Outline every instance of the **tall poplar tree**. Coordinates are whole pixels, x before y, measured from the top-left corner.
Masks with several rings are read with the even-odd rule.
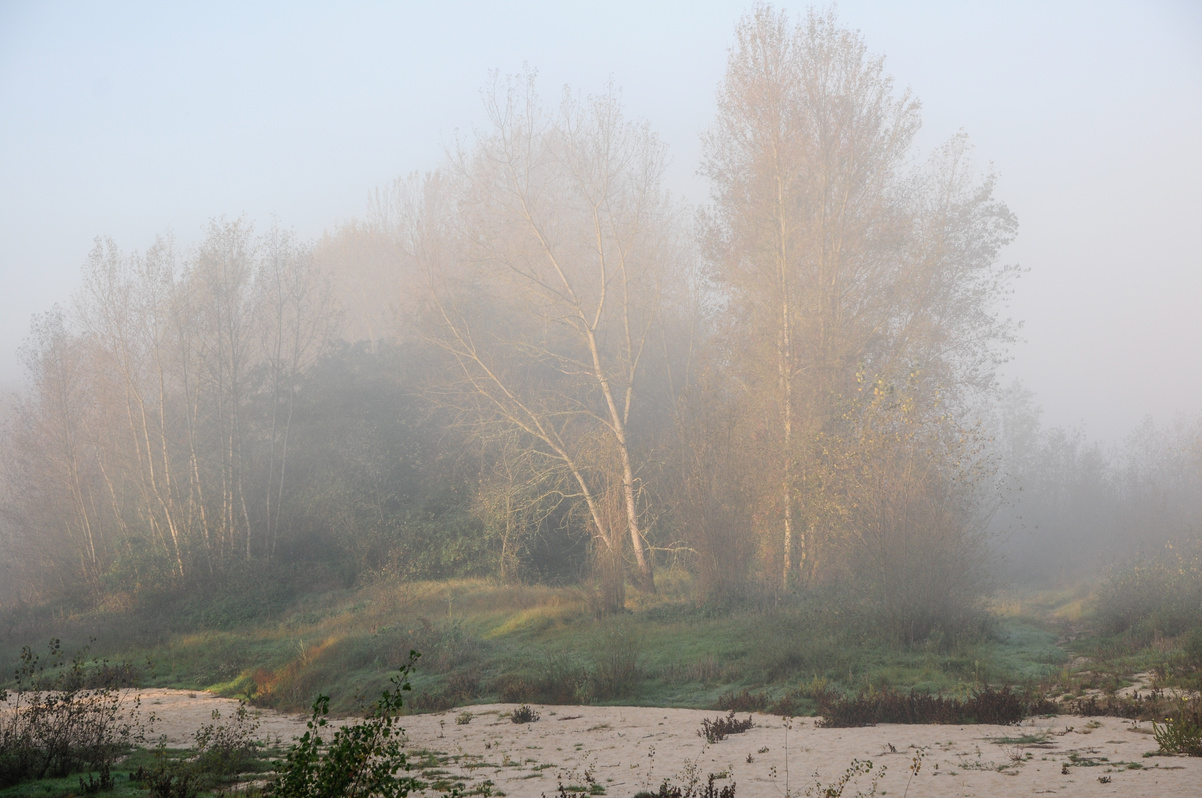
[[[856,512],[866,501],[848,453],[865,441],[889,440],[869,417],[897,406],[879,397],[908,395],[914,413],[889,415],[890,424],[915,422],[918,407],[928,419],[949,417],[949,403],[972,389],[988,387],[1011,331],[995,306],[1013,273],[997,266],[998,252],[1015,234],[1015,218],[992,195],[992,179],[978,179],[968,166],[966,138],[957,137],[917,167],[913,140],[920,124],[919,105],[907,92],[896,92],[880,58],[870,56],[860,34],[840,26],[833,12],[812,12],[797,26],[784,13],[762,5],[739,23],[718,97],[718,115],[705,140],[703,170],[714,186],[710,228],[712,276],[728,303],[724,345],[731,375],[744,387],[744,411],[757,418],[765,456],[762,484],[772,486],[762,498],[767,558],[776,563],[781,587],[788,588],[798,569],[813,574],[822,544],[856,525]]]

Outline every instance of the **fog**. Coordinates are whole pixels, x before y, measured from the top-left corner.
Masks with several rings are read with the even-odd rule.
[[[734,3],[619,5],[573,12],[552,4],[360,5],[345,9],[5,4],[0,11],[0,381],[6,388],[9,557],[100,580],[154,563],[168,582],[245,561],[334,559],[355,572],[562,582],[600,573],[609,608],[621,607],[626,582],[652,592],[657,567],[685,562],[711,594],[865,578],[864,595],[917,641],[941,623],[971,625],[956,608],[979,605],[986,536],[998,537],[1009,574],[1047,582],[1197,535],[1202,518],[1202,242],[1194,232],[1202,206],[1202,12],[1189,3],[976,7],[850,2],[828,16],[791,8],[792,31],[771,8]],[[782,55],[795,82],[765,78],[750,41]],[[835,90],[813,77],[834,63],[856,79]],[[853,198],[836,207],[823,185]]]
[[[672,149],[667,186],[698,203],[707,200],[706,182],[696,175],[700,133],[710,122],[730,30],[744,3],[608,4],[602,9],[567,10],[554,3],[361,5],[336,9],[230,4],[183,9],[134,4],[4,4],[0,15],[0,225],[0,280],[0,379],[11,385],[22,379],[17,350],[32,315],[66,300],[94,236],[107,234],[129,249],[147,247],[155,235],[172,229],[182,242],[194,241],[209,218],[225,214],[265,221],[274,216],[309,237],[363,212],[367,192],[397,176],[432,167],[455,139],[483,122],[479,93],[491,70],[514,74],[526,64],[538,70],[544,95],[563,84],[594,92],[613,79],[629,116],[645,118]],[[923,104],[922,145],[927,149],[962,127],[1000,176],[998,192],[1020,218],[1020,235],[1002,256],[1030,270],[1016,285],[1010,312],[1025,325],[1009,371],[1036,393],[1049,425],[1083,425],[1092,436],[1116,442],[1148,414],[1161,421],[1198,411],[1202,371],[1191,366],[1202,341],[1202,243],[1191,232],[1202,212],[1202,10],[1185,2],[1017,4],[997,8],[953,3],[842,3],[841,19],[861,32],[901,86],[909,85]]]

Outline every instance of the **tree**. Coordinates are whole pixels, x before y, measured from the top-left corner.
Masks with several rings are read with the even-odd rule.
[[[581,101],[566,91],[557,113],[547,113],[540,105],[530,78],[493,91],[486,100],[492,129],[456,157],[451,168],[459,198],[453,247],[458,267],[433,259],[428,240],[424,252],[440,326],[438,340],[457,366],[475,419],[517,430],[546,467],[563,470],[583,506],[602,556],[619,557],[628,539],[641,586],[654,590],[652,565],[640,520],[636,402],[648,370],[662,287],[682,258],[676,235],[676,210],[663,193],[664,148],[645,126],[625,121],[614,93]]]
[[[121,558],[154,560],[155,582],[185,579],[199,566],[212,574],[230,559],[273,556],[281,535],[280,510],[285,501],[291,421],[299,382],[323,348],[333,324],[328,288],[317,277],[308,248],[277,229],[260,242],[246,222],[214,222],[205,241],[181,266],[170,238],[159,239],[144,253],[123,254],[110,239],[98,239],[85,264],[82,283],[69,312],[57,311],[36,319],[25,352],[31,386],[16,409],[7,437],[22,465],[14,468],[15,508],[28,537],[39,537],[56,559],[71,551],[78,566],[72,569],[95,581]]]
[[[332,309],[332,296],[329,284],[320,277],[314,263],[312,249],[298,242],[293,234],[274,225],[264,239],[264,255],[255,279],[255,306],[260,318],[262,364],[266,371],[264,391],[268,405],[263,435],[266,439],[267,459],[263,511],[263,550],[268,560],[274,556],[280,540],[280,510],[284,501],[290,438],[299,382],[330,344],[337,318]]]
[[[9,510],[13,528],[22,528],[28,555],[38,551],[43,567],[75,566],[85,579],[96,580],[106,561],[108,542],[96,513],[96,485],[88,465],[93,453],[85,429],[94,416],[88,398],[85,345],[68,327],[61,307],[33,318],[31,335],[22,351],[30,382],[28,391],[15,405],[6,432],[6,474],[11,493]]]
[[[906,93],[896,94],[881,59],[870,57],[859,34],[840,27],[833,13],[812,12],[795,28],[784,13],[762,5],[739,23],[718,102],[718,117],[706,138],[703,171],[713,182],[714,203],[710,221],[712,275],[728,301],[724,343],[731,376],[745,388],[743,412],[761,420],[755,436],[768,443],[763,483],[775,486],[762,500],[773,508],[766,525],[779,542],[770,547],[784,589],[798,568],[813,577],[820,549],[857,525],[855,491],[839,468],[876,413],[892,405],[864,398],[882,390],[913,405],[907,420],[942,418],[949,435],[971,392],[991,386],[995,366],[1012,333],[995,308],[1013,273],[996,265],[998,251],[1014,236],[1015,218],[992,195],[993,179],[977,179],[968,162],[966,137],[957,136],[923,165],[912,169],[914,136],[920,124],[918,103]]]

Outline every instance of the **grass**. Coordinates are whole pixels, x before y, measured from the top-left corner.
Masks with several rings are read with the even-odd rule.
[[[56,798],[81,794],[80,779],[99,774],[91,772],[73,774],[59,778],[45,779],[23,783],[0,791],[0,798]],[[141,798],[146,795],[146,790],[131,778],[140,767],[145,768],[153,767],[155,753],[149,750],[136,750],[113,769],[114,789],[103,794],[117,798],[125,798],[129,796],[137,796]]]
[[[228,592],[219,591],[208,605],[200,594],[172,598],[161,606],[185,610],[174,616],[145,600],[108,601],[102,608],[24,607],[0,615],[0,653],[58,635],[70,649],[96,634],[93,653],[127,663],[145,686],[203,689],[286,710],[307,708],[319,691],[331,695],[334,714],[354,713],[387,685],[389,676],[413,649],[422,652],[404,711],[434,711],[500,701],[522,704],[595,703],[805,714],[868,697],[873,715],[882,702],[906,711],[939,697],[936,709],[964,721],[963,704],[991,688],[1013,688],[1019,696],[1063,696],[1066,708],[1088,715],[1100,712],[1153,719],[1162,749],[1194,752],[1200,734],[1196,704],[1175,706],[1171,693],[1157,692],[1124,699],[1115,694],[1140,674],[1150,674],[1156,685],[1196,690],[1202,681],[1202,630],[1181,622],[1176,604],[1160,626],[1114,621],[1151,601],[1143,584],[1132,600],[1130,572],[1100,591],[1083,587],[999,596],[982,627],[904,647],[889,639],[869,619],[818,596],[795,596],[771,606],[751,602],[712,607],[698,601],[686,573],[666,572],[656,596],[630,592],[625,614],[598,620],[583,589],[566,587],[500,585],[479,579],[411,583],[381,581],[351,589],[334,582],[311,592],[262,591],[263,608],[234,610]],[[116,796],[146,794],[130,777],[164,762],[184,763],[196,751],[136,751],[113,770]],[[0,797],[77,795],[82,773],[1,790]],[[1039,747],[1047,738],[1016,734],[994,742],[1019,747]],[[439,758],[424,776],[436,786],[455,786],[435,771],[446,762]],[[278,752],[263,751],[244,768],[262,770]],[[471,710],[462,710],[455,722],[472,723]],[[0,674],[13,669],[0,655]]]
[[[373,696],[386,686],[388,674],[414,650],[423,652],[413,682],[413,710],[430,711],[500,700],[522,703],[585,703],[710,708],[744,689],[778,699],[814,682],[851,695],[869,687],[900,686],[963,696],[983,684],[1022,684],[1054,675],[1066,659],[1052,632],[1022,616],[1002,617],[991,629],[952,640],[933,639],[920,646],[900,647],[880,638],[861,620],[823,609],[805,596],[767,611],[753,605],[711,608],[696,601],[687,577],[673,573],[662,578],[658,596],[632,594],[626,615],[598,621],[582,591],[574,588],[498,585],[481,580],[411,583],[382,581],[356,589],[337,588],[295,596],[290,604],[240,622],[201,630],[186,622],[177,632],[159,619],[156,633],[121,633],[145,619],[137,607],[64,614],[47,625],[69,641],[95,629],[112,631],[94,644],[100,655],[154,663],[144,674],[144,685],[211,690],[226,696],[248,696],[255,704],[293,711],[307,707],[319,690],[331,695],[334,713],[352,712],[361,696]],[[192,606],[190,617],[213,617],[218,610]],[[0,641],[0,649],[12,649],[11,641]]]
[[[23,608],[23,617],[1,625],[0,651],[19,650],[18,634],[49,630],[71,643],[98,632],[94,651],[109,658],[154,663],[143,671],[144,685],[210,690],[293,712],[307,707],[318,690],[330,694],[334,713],[350,713],[386,686],[387,675],[414,650],[422,651],[408,711],[437,711],[484,702],[622,704],[804,714],[815,712],[819,693],[855,696],[866,690],[914,690],[964,700],[987,685],[1076,697],[1116,690],[1147,670],[1164,683],[1188,685],[1198,677],[1189,660],[1202,645],[1189,630],[1139,647],[1123,630],[1103,637],[1091,632],[1081,608],[1097,601],[1085,588],[1009,594],[994,601],[988,623],[955,636],[933,636],[920,644],[901,646],[881,634],[869,619],[820,596],[796,596],[769,607],[752,602],[714,607],[698,601],[687,573],[665,571],[656,596],[630,591],[625,614],[598,621],[580,588],[495,584],[481,579],[428,582],[380,581],[352,589],[335,582],[311,593],[294,592],[287,602],[273,591],[267,610],[225,617],[229,597],[221,592],[209,607],[196,595],[167,602],[189,610],[178,619],[165,618],[144,602],[113,603],[100,610]],[[198,628],[196,618],[218,619],[213,628]]]

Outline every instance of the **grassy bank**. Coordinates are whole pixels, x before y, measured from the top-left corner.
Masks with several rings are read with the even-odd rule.
[[[1069,660],[1047,621],[1021,613],[1001,614],[952,640],[936,636],[917,646],[897,646],[867,619],[828,600],[798,596],[785,601],[752,601],[720,607],[699,604],[686,574],[665,573],[657,595],[631,594],[625,614],[598,619],[586,589],[502,585],[480,580],[409,583],[382,581],[356,588],[336,587],[284,596],[251,595],[234,602],[220,592],[148,603],[114,603],[84,612],[40,610],[8,618],[7,653],[53,634],[72,647],[94,638],[93,651],[114,660],[142,663],[142,683],[248,696],[257,704],[291,710],[305,709],[319,690],[331,694],[335,711],[351,711],[359,696],[375,694],[412,649],[421,652],[411,705],[418,712],[495,700],[552,703],[618,703],[704,708],[717,706],[744,691],[779,697],[790,693],[799,711],[812,710],[811,696],[826,691],[855,692],[866,687],[894,687],[963,695],[986,684],[1030,686],[1054,677]]]

